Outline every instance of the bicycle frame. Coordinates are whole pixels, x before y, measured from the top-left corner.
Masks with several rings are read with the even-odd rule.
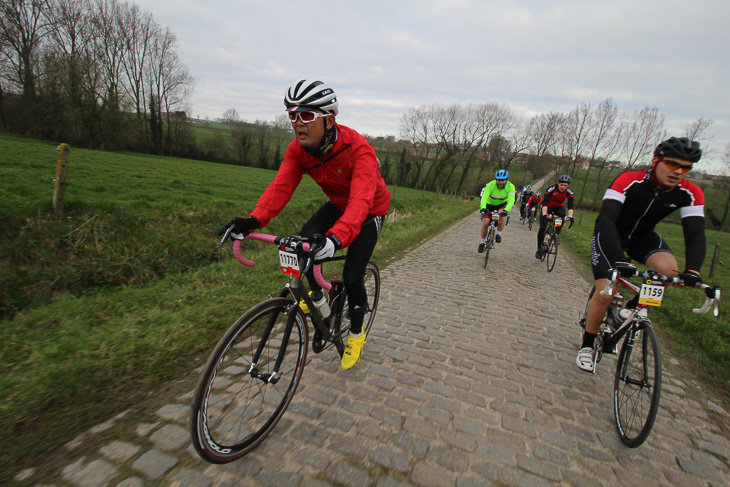
[[[601,337],[603,341],[603,352],[614,349],[629,329],[641,322],[651,323],[648,314],[649,305],[638,302],[636,308],[628,311],[632,311],[620,324],[616,329],[608,332],[607,336]],[[718,317],[721,289],[717,286],[710,286],[703,284],[699,287],[705,291],[706,300],[702,307],[693,309],[694,314],[703,314],[714,308],[713,315]],[[613,269],[606,287],[599,292],[603,295],[614,295],[620,286],[626,288],[636,295],[640,295],[641,287],[634,284],[618,274],[618,270]],[[677,277],[665,280],[661,279],[662,275],[650,269],[643,273],[643,277],[653,277],[669,284],[681,284],[681,280]]]
[[[344,353],[344,347],[339,339],[342,334],[335,334],[328,324],[333,323],[342,313],[342,304],[339,299],[343,288],[338,281],[328,282],[321,275],[321,263],[335,261],[344,260],[347,256],[336,256],[322,261],[318,264],[314,264],[309,254],[310,244],[293,238],[283,238],[265,234],[251,233],[245,238],[276,244],[281,251],[296,252],[298,261],[296,270],[292,268],[288,273],[291,277],[279,297],[284,297],[290,293],[293,298],[293,304],[297,309],[301,309],[299,304],[302,300],[310,311],[309,316],[315,328],[321,335],[322,339],[326,342],[334,344],[340,356]],[[320,287],[327,291],[332,291],[330,298],[332,305],[332,313],[329,318],[324,318],[309,295],[307,287],[301,277],[312,264],[315,278]],[[288,310],[290,316],[287,322],[281,351],[277,359],[274,375],[278,372],[286,342],[290,335],[293,325],[295,309]],[[233,254],[240,263],[248,267],[253,267],[253,262],[242,256],[241,251],[242,240],[235,240],[233,246]],[[262,340],[260,345],[255,354],[252,369],[259,360],[266,340]],[[268,339],[273,322],[270,322],[263,336]],[[267,379],[273,382],[275,377]]]

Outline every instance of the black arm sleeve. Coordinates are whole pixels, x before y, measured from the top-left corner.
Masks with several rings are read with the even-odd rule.
[[[572,196],[567,197],[568,207],[569,210],[573,210],[574,208],[574,197]]]
[[[613,264],[618,261],[628,262],[629,260],[624,253],[616,223],[618,219],[623,205],[619,201],[611,199],[607,199],[603,201],[601,209],[595,223],[594,234],[600,236],[602,250],[611,262]]]
[[[706,253],[705,218],[698,216],[690,216],[682,219],[682,223],[685,245],[685,268],[693,270],[699,273],[703,264]]]

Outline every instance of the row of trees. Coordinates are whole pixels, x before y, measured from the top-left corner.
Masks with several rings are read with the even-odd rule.
[[[158,24],[150,13],[140,10],[138,6],[115,0],[0,0],[0,128],[101,149],[128,149],[163,154],[187,154],[190,150],[190,135],[185,115],[186,100],[193,85],[193,78],[176,53],[176,37],[169,29]]]
[[[548,170],[575,175],[578,168],[587,168],[582,184],[586,185],[591,171],[596,171],[599,185],[605,183],[609,173],[606,169],[616,160],[629,169],[647,161],[657,143],[668,136],[664,128],[665,117],[654,106],[619,115],[619,111],[610,97],[596,106],[586,101],[567,113],[549,112],[522,122],[506,105],[494,103],[475,105],[433,105],[410,109],[401,119],[400,136],[411,145],[407,157],[401,157],[398,172],[398,184],[422,187],[433,190],[455,187],[457,192],[474,193],[474,185],[483,184],[486,175],[498,168],[508,169],[516,160],[523,161],[532,172],[543,174]],[[697,140],[709,139],[705,134],[712,122],[701,118],[686,128],[684,135]],[[584,192],[578,190],[580,203]]]

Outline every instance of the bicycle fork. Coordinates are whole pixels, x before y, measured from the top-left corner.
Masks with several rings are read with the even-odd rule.
[[[296,307],[289,312],[276,361],[272,373],[265,373],[259,370],[257,366],[271,334],[273,327],[279,316],[279,312],[272,314],[269,320],[259,343],[248,372],[251,377],[262,381],[268,383],[276,384],[281,377],[279,371],[284,357],[296,316]]]

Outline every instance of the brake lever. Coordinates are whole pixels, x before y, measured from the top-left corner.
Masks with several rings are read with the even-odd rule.
[[[219,243],[215,248],[220,249],[229,238],[230,235],[233,230],[233,225],[230,225],[225,232],[222,238]]]
[[[705,288],[706,299],[705,302],[701,308],[693,308],[693,313],[698,314],[704,314],[708,312],[712,307],[713,311],[713,315],[716,317],[719,316],[719,303],[721,292],[720,286],[710,287],[709,286]]]

